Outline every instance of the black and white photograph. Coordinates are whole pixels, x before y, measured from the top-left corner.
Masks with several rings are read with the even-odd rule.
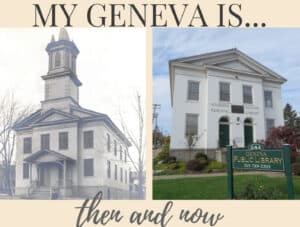
[[[145,199],[145,129],[146,41],[144,29],[90,29],[86,28],[6,29],[2,28],[0,32],[1,51],[0,56],[0,110],[0,199],[72,199],[93,197],[98,191],[102,191],[102,199]]]

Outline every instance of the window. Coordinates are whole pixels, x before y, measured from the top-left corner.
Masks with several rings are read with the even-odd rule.
[[[27,138],[23,138],[23,152],[26,153],[31,153],[32,151],[32,138],[30,137],[25,137]]]
[[[125,184],[127,184],[127,170],[125,170]]]
[[[111,163],[108,159],[107,164],[107,177],[110,178],[111,178]]]
[[[61,64],[61,56],[60,52],[56,52],[55,55],[55,62],[53,63],[55,63],[54,67],[59,67]]]
[[[193,136],[198,134],[198,115],[196,114],[186,114],[186,124],[185,135],[187,136],[191,135]]]
[[[84,176],[93,176],[94,174],[94,169],[93,164],[94,160],[92,159],[84,159]]]
[[[126,150],[125,148],[124,153],[125,159],[124,157],[125,164],[127,161],[127,148]]]
[[[264,95],[265,107],[272,108],[273,106],[272,95],[272,91],[264,91]]]
[[[198,101],[199,99],[199,82],[193,81],[188,81],[188,100],[193,100]]]
[[[61,150],[68,149],[68,132],[59,132],[59,149]]]
[[[275,127],[275,120],[273,119],[266,119],[266,137],[268,137],[269,133],[270,135],[271,129]]]
[[[124,169],[120,168],[120,181],[123,182],[123,170]]]
[[[243,85],[243,103],[247,104],[251,104],[253,103],[252,94],[252,87],[247,85]]]
[[[220,101],[225,101],[229,102],[230,100],[230,84],[225,82],[220,82],[219,93],[219,97]]]
[[[114,142],[114,155],[117,156],[117,143],[115,139]]]
[[[49,147],[50,139],[50,135],[48,134],[42,134],[41,137],[41,150],[47,150],[51,149]]]
[[[123,151],[121,145],[120,148],[120,160],[123,160]]]
[[[23,179],[28,179],[29,177],[29,164],[27,163],[23,163]]]
[[[84,134],[84,148],[93,148],[93,131],[85,131]]]
[[[111,143],[110,140],[110,136],[111,135],[107,134],[107,149],[109,153],[110,151],[111,144],[109,143]]]
[[[114,170],[115,176],[115,180],[117,180],[117,174],[118,176],[117,171],[117,165],[115,163],[115,172]]]

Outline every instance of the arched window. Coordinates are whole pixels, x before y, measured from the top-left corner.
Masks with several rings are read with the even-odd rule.
[[[54,67],[59,67],[61,64],[61,56],[60,52],[56,52],[54,56]]]

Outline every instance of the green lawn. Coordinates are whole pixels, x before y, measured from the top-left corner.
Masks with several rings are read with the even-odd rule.
[[[153,180],[153,199],[171,199],[169,200],[182,199],[227,199],[227,176],[221,176],[219,177],[212,177],[190,178],[175,179],[159,180]],[[282,193],[282,199],[287,199],[287,194],[286,177],[270,177],[262,175],[238,175],[234,177],[234,186],[235,194],[239,195],[244,188],[247,183],[251,182],[255,182],[259,184],[262,184],[266,187],[274,187]],[[300,177],[294,177],[294,184],[295,198],[300,199]]]

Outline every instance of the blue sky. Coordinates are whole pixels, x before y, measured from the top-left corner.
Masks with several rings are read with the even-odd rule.
[[[171,114],[170,97],[169,82],[168,61],[172,59],[232,48],[237,48],[284,77],[288,80],[282,87],[283,106],[288,102],[300,113],[300,29],[276,28],[249,29],[245,28],[237,29],[182,29],[162,28],[160,29],[153,29],[153,103],[161,104],[161,109],[159,113],[158,122],[159,128],[165,133],[169,133],[171,128]]]

